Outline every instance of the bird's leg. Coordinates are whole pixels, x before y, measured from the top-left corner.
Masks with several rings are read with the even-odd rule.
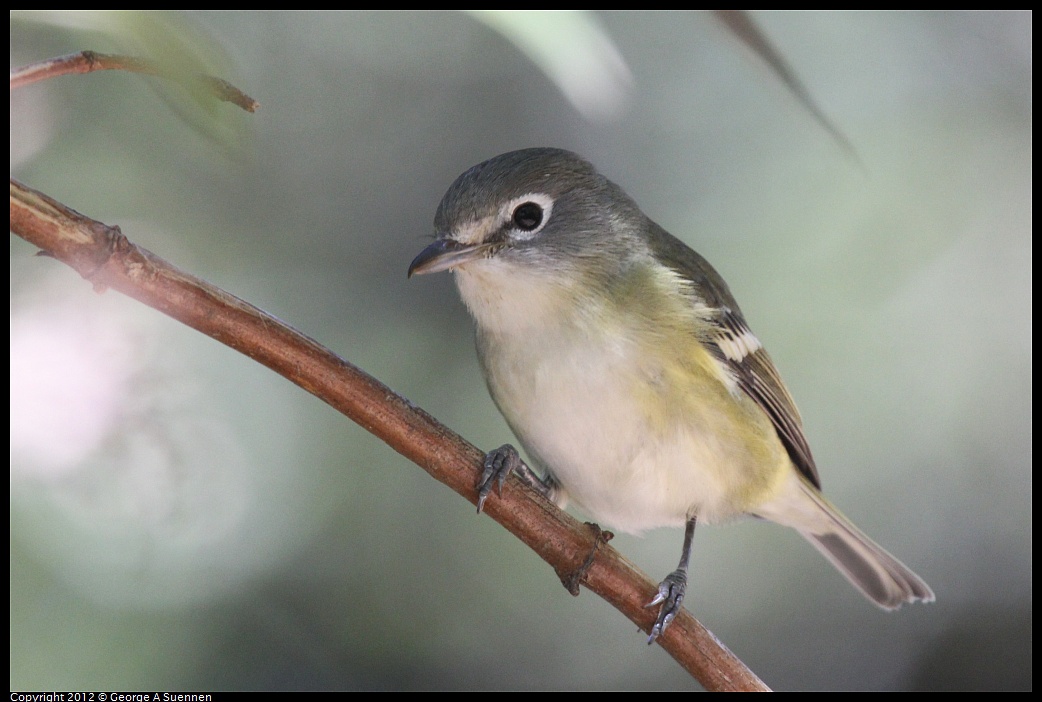
[[[664,632],[680,610],[686,589],[687,581],[687,574],[692,543],[697,517],[691,517],[686,524],[682,555],[677,569],[668,575],[660,584],[657,594],[647,607],[662,605],[657,618],[651,630],[648,641],[649,645]]]
[[[477,485],[478,493],[477,511],[480,513],[486,500],[494,487],[501,496],[504,481],[513,472],[524,482],[548,499],[553,501],[557,486],[552,477],[542,478],[522,461],[516,449],[511,444],[506,444],[486,454],[483,470]]]

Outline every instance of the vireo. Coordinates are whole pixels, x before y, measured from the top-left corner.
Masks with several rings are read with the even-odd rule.
[[[869,599],[888,611],[917,600],[932,601],[935,595],[923,580],[861,532],[821,495],[818,473],[793,400],[758,338],[751,332],[725,282],[706,260],[648,218],[625,192],[579,156],[564,150],[537,147],[503,154],[467,170],[450,186],[435,215],[435,240],[412,261],[408,275],[452,270],[460,294],[475,322],[477,350],[491,396],[531,458],[546,475],[535,483],[562,508],[570,498],[597,521],[631,534],[662,526],[686,526],[680,566],[663,580],[651,605],[662,604],[649,643],[664,631],[682,604],[694,524],[720,522],[742,515],[757,516],[796,529]],[[490,453],[480,485],[481,500],[512,469],[533,477],[509,445]]]

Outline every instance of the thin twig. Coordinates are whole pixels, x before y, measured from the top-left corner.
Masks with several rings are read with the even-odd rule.
[[[101,70],[123,70],[157,76],[183,83],[195,81],[200,84],[217,99],[234,104],[251,113],[258,109],[259,103],[223,79],[204,75],[189,76],[165,70],[153,61],[143,58],[123,55],[105,54],[89,51],[77,53],[33,63],[11,70],[10,83],[11,90],[50,78],[73,74],[83,74]]]
[[[716,17],[741,41],[763,60],[777,78],[786,86],[796,99],[842,148],[864,168],[860,158],[852,143],[816,103],[810,93],[797,76],[795,71],[755,23],[747,10],[714,10]]]

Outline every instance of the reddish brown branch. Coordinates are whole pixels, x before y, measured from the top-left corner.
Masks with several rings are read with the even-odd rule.
[[[113,288],[163,312],[268,366],[349,417],[470,501],[476,503],[475,485],[483,458],[482,452],[383,384],[279,320],[253,306],[173,266],[148,251],[131,243],[119,230],[91,219],[12,179],[10,225],[13,232],[75,269],[99,290]],[[543,499],[513,478],[501,496],[492,496],[484,511],[532,548],[566,581],[575,570],[585,567],[584,585],[611,603],[646,632],[654,622],[655,610],[643,607],[655,594],[656,584],[587,527]],[[685,610],[679,615],[658,642],[707,688],[713,690],[765,690],[763,683]],[[596,549],[596,556],[587,564],[588,555]]]

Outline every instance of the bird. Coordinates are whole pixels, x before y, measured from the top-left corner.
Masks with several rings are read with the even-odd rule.
[[[724,280],[704,258],[649,218],[626,192],[577,154],[558,148],[529,148],[502,154],[469,168],[452,183],[435,212],[433,241],[410,262],[408,276],[451,270],[460,296],[475,323],[478,358],[491,396],[538,472],[532,470],[509,444],[488,453],[479,483],[479,511],[495,485],[514,471],[562,508],[571,501],[600,524],[635,535],[659,527],[685,527],[679,567],[664,578],[648,607],[660,606],[647,643],[659,638],[683,606],[694,528],[750,515],[793,528],[830,561],[867,599],[887,611],[915,601],[932,602],[935,596],[925,581],[867,536],[826,499],[796,404],[759,339],[754,335]]]

